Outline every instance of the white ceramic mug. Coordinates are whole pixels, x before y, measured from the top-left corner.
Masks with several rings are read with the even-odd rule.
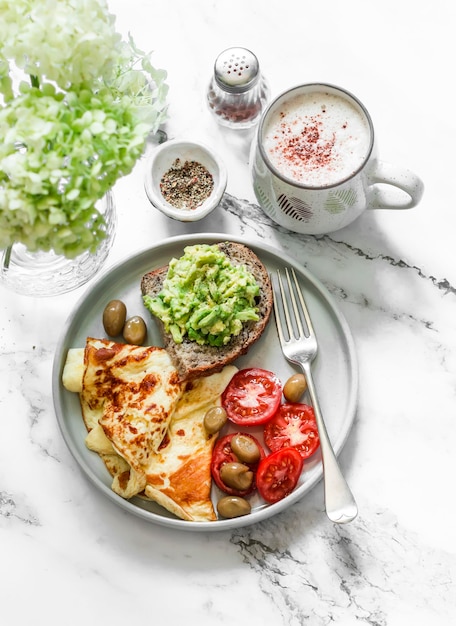
[[[367,209],[407,209],[416,206],[422,197],[424,187],[422,182],[415,174],[404,168],[380,161],[377,156],[373,125],[369,113],[357,98],[345,90],[330,84],[314,83],[295,87],[281,94],[264,111],[252,147],[250,161],[254,191],[260,205],[268,216],[277,223],[295,232],[306,234],[322,234],[332,232],[347,226]]]

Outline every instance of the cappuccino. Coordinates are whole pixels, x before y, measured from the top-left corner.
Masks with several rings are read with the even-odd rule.
[[[267,159],[280,175],[300,185],[310,187],[326,187],[334,185],[350,177],[358,171],[369,156],[372,138],[370,124],[362,109],[349,100],[340,95],[323,91],[305,92],[282,101],[276,108],[272,109],[263,126],[262,135],[263,146]]]

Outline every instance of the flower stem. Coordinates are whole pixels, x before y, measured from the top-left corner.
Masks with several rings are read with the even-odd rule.
[[[11,245],[6,248],[4,255],[2,267],[4,270],[8,270],[10,263],[11,256],[12,250],[12,245]]]

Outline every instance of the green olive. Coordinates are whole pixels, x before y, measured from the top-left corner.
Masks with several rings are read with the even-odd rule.
[[[147,332],[147,328],[145,323],[143,319],[139,316],[134,316],[127,320],[123,329],[123,336],[126,342],[130,344],[137,345],[142,345],[145,340]]]
[[[233,518],[245,515],[251,513],[251,506],[249,502],[242,497],[234,496],[227,496],[220,499],[217,504],[217,510],[220,516],[227,518]]]
[[[253,480],[253,473],[247,465],[235,462],[226,462],[220,468],[220,477],[224,484],[231,488],[241,491],[245,491],[251,487]]]
[[[227,414],[224,408],[220,406],[216,406],[210,408],[206,413],[204,417],[204,425],[206,430],[208,434],[214,434],[220,431],[225,424],[227,420]]]
[[[299,402],[302,396],[307,388],[307,382],[305,376],[302,374],[293,374],[286,382],[283,388],[283,394],[287,401],[292,402]]]
[[[127,310],[125,304],[120,300],[111,300],[106,306],[103,312],[103,326],[108,336],[115,337],[121,334],[125,324]]]
[[[233,436],[230,443],[232,450],[241,463],[256,463],[260,458],[260,451],[257,445],[253,439],[247,435],[240,433]]]

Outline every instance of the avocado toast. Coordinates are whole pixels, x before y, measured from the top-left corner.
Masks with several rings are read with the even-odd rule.
[[[154,313],[158,309],[150,303],[156,302],[163,289],[168,274],[169,266],[162,267],[144,275],[141,282],[141,289],[146,306],[154,316],[159,326],[165,347],[178,371],[182,381],[188,381],[220,371],[228,364],[247,352],[250,347],[260,338],[270,319],[273,301],[272,289],[269,276],[263,264],[251,249],[240,243],[225,241],[214,244],[213,248],[226,259],[235,271],[230,274],[230,281],[236,280],[236,275],[243,277],[239,280],[244,281],[246,273],[254,278],[255,288],[252,292],[251,284],[247,282],[241,298],[243,306],[229,304],[231,316],[243,322],[239,325],[235,321],[234,328],[230,321],[228,331],[224,321],[220,330],[221,345],[213,345],[190,338],[188,333],[178,337],[169,324]],[[213,328],[220,324],[221,319],[213,319]],[[187,287],[192,292],[192,280]],[[200,281],[204,282],[204,277],[199,276]],[[189,268],[190,274],[193,268]],[[200,308],[206,305],[202,303]],[[238,269],[241,273],[237,274]]]

